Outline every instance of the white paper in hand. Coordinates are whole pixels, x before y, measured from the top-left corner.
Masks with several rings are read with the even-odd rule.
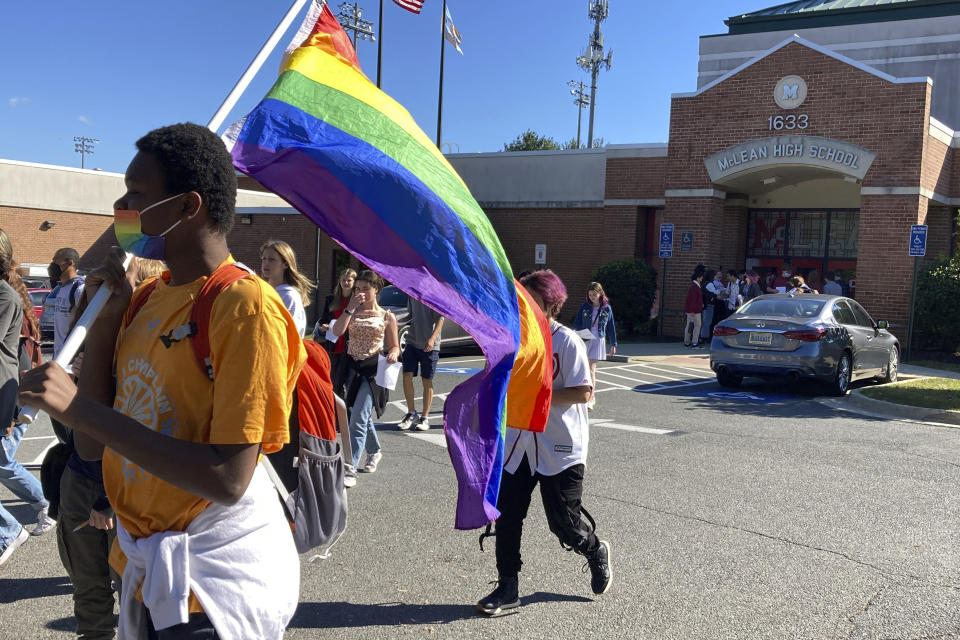
[[[324,338],[332,344],[337,343],[339,336],[334,334],[333,329],[334,322],[331,322],[327,330]]]
[[[376,384],[384,389],[393,390],[395,389],[400,373],[403,364],[399,361],[388,365],[386,357],[381,354],[378,359],[378,365],[375,380]]]
[[[595,339],[596,336],[594,336],[590,329],[583,329],[576,332],[578,336],[580,336],[583,340],[587,341]]]

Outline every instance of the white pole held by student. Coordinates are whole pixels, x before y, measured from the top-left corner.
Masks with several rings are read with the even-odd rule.
[[[66,339],[61,349],[53,361],[65,369],[73,360],[83,343],[90,328],[112,294],[106,286],[101,286],[76,324]],[[32,424],[39,412],[38,408],[29,406],[23,408],[18,415],[17,421],[22,424]],[[122,264],[125,271],[134,255],[127,253]]]

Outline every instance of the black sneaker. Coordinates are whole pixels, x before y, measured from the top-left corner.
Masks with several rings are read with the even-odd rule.
[[[401,431],[405,431],[410,429],[416,422],[418,418],[418,413],[414,411],[412,412],[408,412],[398,424],[398,429]]]
[[[518,607],[520,603],[518,595],[518,577],[515,576],[511,577],[501,576],[497,583],[497,587],[486,597],[477,603],[477,609],[482,613],[489,616],[496,616],[507,610]]]
[[[591,573],[591,586],[594,593],[599,595],[607,592],[612,584],[613,574],[610,564],[610,546],[608,542],[600,540],[598,549],[591,555],[587,557],[587,562],[584,568],[585,571],[588,565]]]

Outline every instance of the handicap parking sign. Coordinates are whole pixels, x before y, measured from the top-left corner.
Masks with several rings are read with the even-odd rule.
[[[912,225],[911,228],[909,250],[909,256],[914,257],[921,257],[925,256],[927,233],[927,225]]]
[[[665,223],[660,225],[660,237],[659,258],[671,258],[673,250],[673,243],[674,225],[671,223]]]

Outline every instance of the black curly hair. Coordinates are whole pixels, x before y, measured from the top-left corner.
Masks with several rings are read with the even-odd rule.
[[[237,180],[230,156],[222,140],[214,133],[205,127],[189,122],[162,127],[149,132],[136,142],[137,151],[153,156],[159,163],[163,174],[165,190],[172,195],[196,190],[207,205],[211,219],[218,232],[225,234],[231,230],[234,220],[237,186]]]

